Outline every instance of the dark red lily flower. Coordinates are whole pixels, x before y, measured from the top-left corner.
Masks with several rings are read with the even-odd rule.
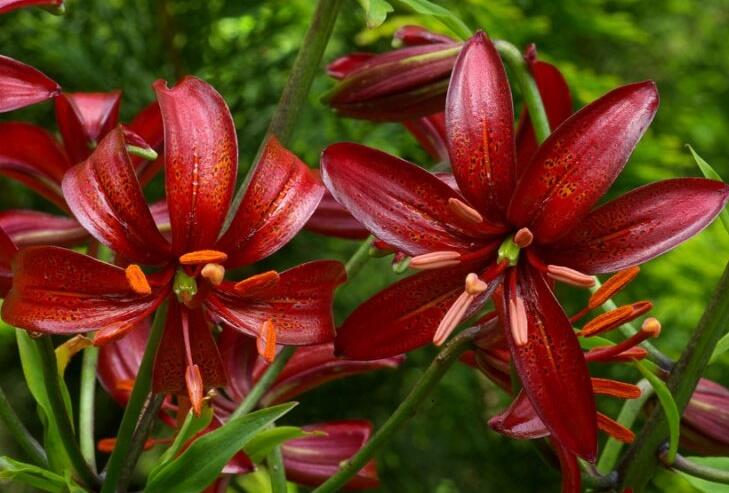
[[[0,14],[4,14],[18,9],[30,7],[42,7],[53,11],[54,12],[59,13],[63,12],[65,8],[63,0],[0,0]]]
[[[125,132],[120,126],[104,137],[90,157],[67,172],[63,181],[64,197],[75,216],[90,234],[129,262],[125,269],[58,247],[34,247],[19,251],[15,263],[16,280],[3,306],[3,318],[15,326],[39,332],[69,334],[97,330],[95,341],[98,345],[119,337],[139,323],[168,297],[169,309],[164,334],[155,360],[154,391],[181,394],[187,389],[196,411],[200,410],[204,389],[225,384],[222,366],[209,323],[213,319],[259,339],[263,355],[271,359],[276,345],[310,345],[331,341],[335,335],[330,313],[333,291],[346,277],[340,262],[316,260],[281,273],[268,271],[236,283],[224,280],[226,269],[250,265],[280,249],[297,233],[317,206],[324,190],[306,166],[273,138],[269,139],[241,204],[228,230],[220,234],[233,192],[237,168],[237,146],[232,117],[221,96],[210,86],[197,78],[186,78],[171,90],[161,81],[154,83],[165,128],[166,186],[171,242],[161,235],[146,203],[132,163],[127,153]],[[138,264],[158,267],[147,275]]]
[[[511,94],[503,65],[491,41],[481,32],[464,46],[455,65],[446,103],[446,126],[452,168],[461,193],[454,191],[425,170],[385,153],[347,142],[328,147],[322,155],[322,176],[333,196],[379,239],[412,257],[410,267],[427,270],[383,290],[354,311],[339,330],[336,343],[340,353],[357,359],[379,358],[408,351],[431,341],[441,344],[460,321],[479,309],[504,278],[503,304],[505,335],[525,390],[542,421],[563,446],[587,460],[594,459],[597,446],[595,409],[586,364],[570,323],[549,285],[556,280],[579,286],[593,285],[592,274],[612,272],[642,263],[666,251],[705,228],[721,210],[729,197],[729,187],[720,182],[693,178],[670,180],[644,186],[596,209],[591,210],[619,174],[657,109],[658,97],[653,82],[631,84],[612,91],[565,120],[539,148],[518,177]]]
[[[0,55],[0,112],[5,112],[20,108],[50,99],[60,93],[60,86],[37,69],[11,58]]]
[[[341,462],[348,459],[365,444],[371,433],[371,423],[361,420],[347,420],[302,426],[305,430],[325,433],[286,442],[282,447],[287,479],[304,485],[317,486],[337,471]],[[300,348],[289,361],[275,381],[261,399],[261,405],[266,406],[287,401],[307,391],[333,380],[380,369],[397,367],[403,361],[403,356],[374,361],[355,361],[336,358],[331,343]],[[268,363],[260,358],[254,341],[226,327],[218,341],[228,383],[223,393],[214,397],[212,402],[215,413],[215,423],[213,429],[223,423],[249,392],[268,367]],[[126,405],[143,354],[149,327],[131,332],[121,339],[104,346],[100,350],[98,371],[101,384],[120,405]],[[375,462],[371,462],[348,483],[348,489],[374,488],[378,486]],[[245,454],[239,453],[223,471],[224,475],[248,473],[253,466]],[[174,427],[176,406],[166,404],[163,408],[163,420]],[[153,440],[150,444],[159,443]]]

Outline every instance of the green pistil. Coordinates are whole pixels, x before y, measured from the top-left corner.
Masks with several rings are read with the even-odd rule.
[[[513,235],[510,235],[503,241],[498,250],[498,258],[497,262],[499,263],[507,259],[509,266],[516,266],[517,264],[520,253],[520,248],[513,240]]]
[[[173,284],[173,290],[179,302],[184,303],[189,302],[198,292],[197,284],[195,278],[188,275],[181,268],[176,272]]]
[[[126,148],[128,153],[142,158],[146,160],[153,161],[158,158],[158,153],[150,148],[144,148],[128,144],[127,143]]]

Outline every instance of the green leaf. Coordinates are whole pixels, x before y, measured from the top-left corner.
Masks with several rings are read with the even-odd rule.
[[[696,488],[707,493],[729,493],[729,485],[717,483],[693,476],[683,472],[679,472],[679,474]],[[729,471],[729,457],[687,457],[686,459],[699,465],[711,467],[725,471]]]
[[[177,458],[161,467],[157,473],[150,477],[145,492],[150,493],[164,493],[172,491],[176,493],[198,493],[215,480],[229,460],[239,451],[259,432],[292,409],[297,403],[286,403],[257,411],[231,420],[221,427],[197,439]]]
[[[712,354],[710,359],[709,364],[716,362],[723,354],[729,350],[729,332],[721,338],[715,347]]]
[[[590,337],[580,337],[579,342],[581,347],[588,350],[597,348],[602,347],[607,347],[615,345],[614,341],[598,336],[592,336]]]
[[[10,480],[24,483],[39,490],[54,493],[85,493],[85,490],[71,480],[52,472],[34,465],[20,462],[8,457],[0,457],[0,480]]]
[[[282,426],[265,430],[259,433],[247,443],[243,449],[246,454],[256,464],[262,462],[270,451],[275,447],[289,440],[309,436],[323,435],[319,432],[307,432],[298,427],[290,426]]]
[[[641,362],[636,361],[635,365],[649,382],[653,388],[657,396],[666,416],[669,428],[669,446],[667,458],[670,463],[674,461],[678,448],[680,429],[680,413],[671,393],[664,381],[662,380],[650,369],[647,361]]]
[[[471,37],[473,32],[459,17],[449,10],[428,0],[397,0],[395,1],[412,11],[419,14],[438,18],[442,23],[462,39],[467,39]]]
[[[697,154],[691,145],[685,144],[690,151],[697,165],[705,177],[713,180],[724,181],[718,173],[702,158]],[[720,218],[725,229],[729,234],[729,212],[725,207],[720,214]]]
[[[365,12],[367,27],[371,29],[378,27],[386,20],[388,13],[393,12],[393,7],[385,0],[357,0],[360,4]]]
[[[172,444],[162,455],[159,460],[158,464],[150,474],[151,477],[156,474],[162,466],[174,458],[178,453],[186,442],[199,432],[206,428],[211,422],[213,415],[213,411],[211,406],[205,406],[199,416],[195,416],[192,410],[189,411],[183,424],[180,428]]]
[[[71,467],[70,463],[51,412],[51,407],[47,395],[40,357],[34,342],[25,330],[16,329],[16,336],[22,368],[27,386],[38,405],[38,413],[44,428],[44,444],[48,457],[51,469],[56,472],[63,472]],[[65,383],[61,380],[61,387],[70,417],[70,400]]]

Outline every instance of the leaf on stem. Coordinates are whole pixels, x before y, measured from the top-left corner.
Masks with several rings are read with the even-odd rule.
[[[359,0],[358,1],[365,13],[367,27],[371,29],[377,28],[386,20],[388,13],[392,12],[393,8],[387,0]]]
[[[686,144],[702,174],[707,178],[724,182],[721,176],[715,171],[713,167],[700,156],[696,152],[690,144]],[[725,229],[729,234],[729,211],[725,208],[719,216]],[[729,342],[727,342],[727,346],[729,347]]]
[[[635,360],[635,365],[652,386],[657,396],[666,416],[669,429],[669,447],[667,457],[669,463],[675,459],[678,448],[680,429],[680,413],[671,393],[665,382],[655,374],[654,367],[657,371],[657,366],[648,361],[639,362]]]

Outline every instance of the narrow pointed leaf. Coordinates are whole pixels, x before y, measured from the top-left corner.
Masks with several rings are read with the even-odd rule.
[[[172,444],[159,458],[158,463],[148,476],[153,477],[165,464],[174,459],[186,443],[197,434],[209,426],[213,418],[213,408],[210,406],[205,406],[201,412],[200,416],[196,416],[192,410],[189,410],[182,425],[178,429]]]
[[[27,106],[50,99],[60,93],[60,86],[41,72],[34,68],[11,58],[0,55],[0,113],[9,111]]]
[[[580,110],[558,127],[541,146],[520,179],[513,195],[508,213],[510,222],[517,226],[528,226],[541,244],[553,242],[579,224],[597,201],[607,190],[622,170],[634,148],[652,121],[658,106],[658,95],[655,83],[650,81],[626,85],[612,91]]]
[[[707,493],[729,493],[729,484],[722,484],[706,480],[683,472],[677,471],[680,475],[690,483],[693,487],[702,492]],[[687,460],[701,466],[713,468],[726,473],[729,469],[729,457],[686,457]]]
[[[55,99],[56,120],[68,154],[72,163],[77,163],[86,159],[99,141],[117,125],[121,98],[120,90],[107,93],[63,93]]]
[[[221,95],[208,84],[197,78],[187,77],[170,90],[164,81],[157,81],[154,85],[164,124],[165,160],[165,184],[172,228],[173,253],[178,256],[188,252],[212,247],[217,239],[229,207],[235,183],[238,163],[237,139],[231,114]]]
[[[665,382],[654,373],[648,366],[648,362],[643,362],[635,361],[635,365],[652,386],[667,418],[669,433],[669,448],[667,454],[667,458],[669,463],[674,460],[678,449],[680,432],[680,425],[681,415],[670,391]]]
[[[388,13],[393,12],[393,7],[385,0],[358,0],[362,8],[365,12],[367,27],[371,29],[378,27],[386,20]]]
[[[724,182],[720,175],[700,156],[696,153],[692,146],[687,144],[687,146],[691,153],[698,167],[706,178]],[[720,214],[720,218],[724,227],[729,234],[729,212],[724,208]]]
[[[711,356],[710,360],[710,364],[715,362],[725,353],[729,350],[729,333],[721,338],[717,344]]]
[[[467,38],[471,35],[472,31],[458,16],[451,11],[443,7],[428,0],[395,0],[400,4],[404,5],[416,13],[423,15],[432,16],[438,18],[447,27],[463,39]]]
[[[28,485],[38,490],[53,493],[81,493],[85,491],[77,485],[70,489],[64,477],[48,470],[34,465],[21,462],[6,456],[0,458],[0,480],[5,481],[11,481]]]
[[[154,476],[150,477],[145,489],[145,493],[164,493],[172,491],[179,493],[198,493],[213,482],[229,460],[251,440],[254,436],[294,407],[294,402],[265,409],[230,420],[223,426],[197,439],[180,456],[160,469]]]
[[[546,250],[545,255],[550,263],[567,266],[589,274],[613,272],[645,262],[673,248],[703,230],[723,210],[729,197],[729,186],[721,182],[699,178],[681,178],[662,181],[640,187],[594,210],[563,238]]]
[[[293,426],[278,426],[263,431],[259,433],[247,443],[243,450],[253,463],[257,464],[262,462],[273,448],[293,439],[302,438],[315,435],[317,432],[306,432],[301,428]]]

